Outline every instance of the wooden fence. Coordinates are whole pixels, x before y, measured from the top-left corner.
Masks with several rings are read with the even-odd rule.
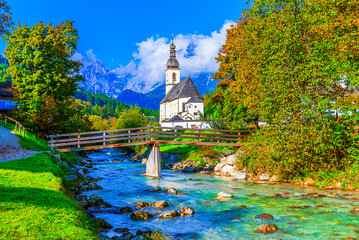
[[[253,130],[245,130],[241,131],[225,130],[192,129],[161,127],[139,127],[141,128],[136,128],[113,130],[90,132],[86,132],[65,134],[53,135],[47,136],[49,145],[52,149],[56,148],[57,151],[64,152],[78,151],[129,146],[151,144],[164,144],[187,145],[203,145],[226,146],[239,146],[246,138],[250,136]]]
[[[5,120],[5,125],[6,125],[8,120],[9,120],[15,123],[15,133],[18,132],[18,134],[21,134],[21,132],[24,139],[25,137],[26,128],[20,123],[16,120],[5,115],[1,114],[0,113],[0,117],[4,118]]]

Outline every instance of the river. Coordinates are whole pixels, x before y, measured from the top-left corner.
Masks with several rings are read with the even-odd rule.
[[[171,219],[152,218],[146,221],[135,221],[130,219],[130,213],[119,214],[107,213],[93,213],[98,218],[103,218],[115,228],[128,228],[134,235],[138,229],[159,230],[164,233],[170,234],[174,239],[283,239],[344,239],[348,237],[359,238],[359,214],[351,212],[353,208],[359,206],[359,197],[357,193],[352,192],[330,191],[318,190],[283,184],[284,185],[257,184],[247,181],[236,181],[217,176],[183,173],[179,171],[162,170],[162,179],[155,179],[144,176],[145,166],[129,160],[121,151],[112,149],[100,152],[91,152],[86,156],[96,164],[89,171],[88,176],[104,178],[96,183],[104,189],[88,191],[81,193],[87,195],[96,194],[115,207],[129,206],[136,210],[134,203],[142,201],[149,203],[161,200],[167,201],[170,205],[167,209],[149,208],[141,209],[148,211],[155,216],[166,210],[177,210],[182,206],[192,207],[195,211],[194,216],[179,217]],[[275,233],[267,234],[258,233],[256,230],[261,223],[276,224],[278,229]],[[160,192],[151,192],[145,191],[156,187],[167,188],[174,187],[183,194],[176,195]],[[235,199],[221,200],[213,199],[220,192],[225,192],[234,195]],[[255,219],[255,216],[262,213],[271,214],[275,220],[263,220]],[[326,194],[328,196],[319,198],[303,197],[303,194],[314,192]],[[296,194],[285,198],[274,198],[275,194],[286,192]],[[111,231],[106,234],[111,237],[116,233]],[[124,162],[110,162],[115,159]],[[248,207],[240,209],[241,204]],[[186,180],[190,177],[194,180]]]

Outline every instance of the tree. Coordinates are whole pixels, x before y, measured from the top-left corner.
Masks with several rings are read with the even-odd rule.
[[[355,132],[355,126],[359,120],[359,116],[353,104],[340,104],[346,101],[335,101],[350,95],[359,85],[359,14],[359,0],[347,1],[323,0],[253,0],[250,8],[245,10],[239,22],[227,32],[227,40],[217,59],[220,63],[220,68],[214,77],[221,79],[218,90],[208,99],[206,104],[221,104],[221,106],[212,108],[223,117],[246,108],[241,121],[228,127],[237,129],[251,117],[255,121],[259,117],[269,124],[269,127],[261,130],[257,137],[262,146],[266,144],[271,147],[271,153],[247,168],[259,172],[264,171],[275,172],[281,176],[303,176],[310,171],[326,171],[349,165],[358,157],[358,136]],[[263,147],[248,148],[244,150],[248,158],[256,159]],[[330,116],[327,111],[333,109],[341,109],[344,116],[340,122]],[[342,87],[344,82],[350,82],[349,87]],[[228,122],[235,122],[230,115]]]
[[[12,14],[10,10],[10,8],[6,0],[0,0],[0,35],[3,36],[9,34],[9,31],[12,25],[13,25],[12,18]]]
[[[74,22],[67,21],[66,23],[53,27],[51,23],[47,25],[41,22],[31,28],[26,25],[22,26],[19,24],[17,29],[13,29],[13,33],[6,38],[8,44],[5,54],[9,62],[9,68],[13,83],[13,87],[16,92],[16,99],[20,108],[19,117],[36,131],[40,130],[38,126],[41,125],[41,132],[46,133],[57,131],[69,131],[69,127],[77,131],[75,123],[69,124],[58,124],[55,130],[52,125],[56,123],[66,122],[76,114],[76,109],[70,109],[70,106],[74,106],[72,98],[77,88],[77,83],[84,78],[76,74],[78,73],[81,63],[70,59],[75,52],[77,43],[79,39],[77,32],[73,27]],[[48,108],[50,103],[52,109],[45,118],[42,112],[44,108]]]
[[[125,129],[129,128],[146,127],[148,123],[148,121],[147,117],[142,114],[141,115],[140,109],[139,107],[135,107],[133,108],[127,109],[122,112],[119,117],[116,124],[116,129]]]

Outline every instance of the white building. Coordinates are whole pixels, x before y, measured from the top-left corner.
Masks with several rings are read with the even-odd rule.
[[[160,122],[162,127],[172,127],[195,128],[208,128],[208,125],[200,121],[200,115],[204,113],[204,105],[203,98],[197,89],[190,77],[180,81],[180,72],[179,63],[176,57],[176,47],[172,40],[170,47],[170,58],[167,63],[166,76],[166,95],[160,103]]]

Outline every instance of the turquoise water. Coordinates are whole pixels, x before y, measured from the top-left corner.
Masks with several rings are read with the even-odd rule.
[[[150,203],[161,200],[167,201],[170,205],[167,209],[149,208],[141,209],[148,211],[155,216],[166,210],[178,209],[182,206],[192,207],[195,211],[194,216],[179,217],[172,219],[153,218],[146,221],[134,221],[130,219],[130,214],[94,213],[96,217],[103,218],[116,228],[129,228],[133,234],[139,229],[143,230],[147,228],[169,234],[175,239],[297,239],[343,239],[348,237],[359,238],[359,214],[350,213],[355,206],[359,206],[359,196],[352,192],[328,191],[304,188],[290,185],[283,185],[255,184],[245,181],[236,181],[224,178],[206,175],[194,174],[186,174],[179,171],[162,170],[162,179],[155,179],[144,176],[145,166],[127,160],[125,156],[119,151],[109,150],[110,155],[102,152],[88,154],[88,158],[97,164],[87,174],[92,177],[104,177],[97,183],[104,189],[83,192],[87,195],[96,194],[115,207],[129,206],[134,210],[136,202],[144,201]],[[256,230],[261,223],[276,224],[279,229],[276,233],[269,234],[256,233]],[[173,187],[184,194],[176,195],[159,192],[146,192],[156,187],[167,188]],[[213,199],[220,192],[225,192],[234,195],[236,199],[223,200]],[[317,198],[305,198],[300,195],[312,192],[319,192],[327,195],[329,197]],[[254,217],[261,213],[272,214],[275,220],[259,220]],[[279,199],[272,197],[276,194],[286,192],[296,194],[285,199]],[[124,162],[110,162],[111,159],[120,159]],[[241,209],[237,207],[244,204],[247,208]],[[107,236],[111,236],[116,233],[110,231]],[[190,177],[194,180],[185,180]]]

